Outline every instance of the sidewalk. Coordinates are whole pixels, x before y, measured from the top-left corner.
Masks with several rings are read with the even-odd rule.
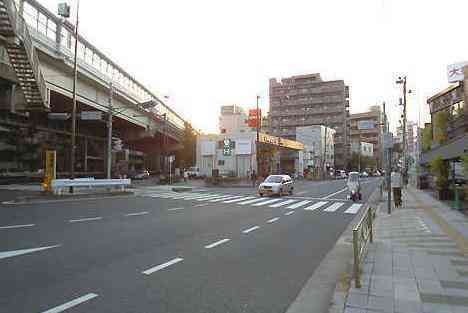
[[[353,280],[344,304],[344,313],[378,312],[419,313],[423,312],[452,313],[468,312],[468,219],[462,214],[453,210],[421,191],[410,187],[403,191],[403,207],[392,211],[391,215],[387,215],[386,200],[380,205],[375,225],[374,243],[369,244],[367,255],[363,263],[362,288],[355,288]]]

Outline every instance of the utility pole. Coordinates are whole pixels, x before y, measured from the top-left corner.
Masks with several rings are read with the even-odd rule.
[[[402,116],[403,122],[402,124],[403,132],[403,182],[406,187],[407,177],[407,136],[406,132],[407,118],[407,101],[406,97],[407,91],[407,78],[405,75],[403,78],[399,77],[396,83],[398,84],[402,84],[403,86],[403,118]]]
[[[259,98],[260,98],[257,94],[256,99],[256,152],[257,170],[257,175],[259,175],[260,170],[260,166],[259,147],[259,134],[260,130],[259,113]]]
[[[359,151],[358,152],[358,172],[361,173],[361,154],[362,150],[361,135],[360,129],[358,129],[358,138],[359,142],[358,147]]]
[[[71,179],[75,179],[75,165],[76,143],[76,128],[77,94],[76,90],[77,88],[77,53],[79,37],[78,33],[79,19],[79,0],[77,1],[76,16],[75,35],[74,58],[74,71],[73,88],[72,121],[72,136],[70,162],[70,169]],[[69,192],[73,194],[73,188],[74,187],[70,186]]]
[[[328,133],[327,135],[328,125],[328,121],[326,121],[325,126],[325,132],[324,145],[324,149],[322,165],[322,178],[325,179],[326,169],[326,164],[327,146],[327,139]]]
[[[111,175],[112,155],[112,138],[113,110],[113,85],[111,81],[110,86],[109,102],[108,119],[108,128],[107,149],[107,179],[112,179]]]
[[[391,161],[391,148],[386,148],[385,150],[387,162],[386,167],[386,173],[387,197],[387,210],[388,214],[391,214]],[[384,119],[384,137],[388,137],[389,132],[388,131],[388,126],[386,110],[386,105],[384,101],[383,103]]]

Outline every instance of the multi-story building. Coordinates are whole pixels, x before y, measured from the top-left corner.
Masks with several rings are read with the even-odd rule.
[[[226,105],[221,107],[221,114],[219,118],[219,123],[220,133],[231,133],[235,131],[238,132],[244,132],[251,131],[247,123],[248,117],[243,108],[239,106],[235,105]]]
[[[305,126],[322,125],[333,128],[336,132],[334,140],[335,144],[334,151],[335,168],[343,168],[347,166],[349,155],[349,147],[347,125],[347,120],[349,116],[349,87],[345,85],[344,80],[323,81],[319,73],[282,78],[279,82],[276,78],[270,79],[269,86],[270,108],[270,127],[272,135],[292,139],[296,139],[296,128]]]
[[[351,114],[349,122],[350,127],[349,131],[350,141],[351,145],[356,145],[362,142],[373,144],[373,155],[377,160],[377,164],[381,166],[381,157],[382,129],[383,113],[378,105],[370,106],[370,111],[361,113]]]
[[[418,126],[416,122],[412,121],[407,121],[406,126],[406,149],[407,155],[411,156],[413,159],[417,159],[415,157],[417,149],[417,136]],[[397,133],[395,141],[397,143],[403,143],[403,126],[399,126],[398,128],[397,126]]]
[[[313,168],[324,169],[324,165],[332,168],[335,162],[334,157],[334,142],[335,130],[321,125],[298,127],[296,129],[296,140],[304,144],[303,158],[304,167],[309,169]]]
[[[360,153],[362,157],[363,156],[370,157],[374,157],[374,153],[373,148],[374,150],[374,144],[365,142],[356,143],[352,142],[354,143],[351,143],[351,152],[354,153]]]

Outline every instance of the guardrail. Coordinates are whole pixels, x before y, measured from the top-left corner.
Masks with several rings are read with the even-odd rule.
[[[369,207],[364,214],[359,222],[353,230],[353,241],[354,263],[354,272],[355,284],[356,288],[361,288],[360,277],[360,264],[365,253],[368,242],[373,242],[373,226],[372,224],[376,214],[376,209]]]
[[[368,206],[364,213],[359,221],[353,229],[353,246],[354,264],[353,268],[355,283],[355,288],[361,288],[361,283],[360,279],[361,271],[360,265],[362,260],[366,253],[368,244],[373,242],[374,235],[373,228],[373,222],[376,216],[377,208],[382,198],[382,194],[383,182],[381,182],[377,188],[378,188],[371,196],[368,201]]]
[[[131,179],[96,179],[92,178],[61,179],[52,180],[51,187],[53,193],[58,195],[62,194],[62,189],[69,187],[86,187],[90,188],[97,187],[119,187],[123,190],[127,186],[131,184]]]

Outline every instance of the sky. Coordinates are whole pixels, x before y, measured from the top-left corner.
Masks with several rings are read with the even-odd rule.
[[[406,75],[411,93],[408,98],[408,119],[423,123],[429,120],[426,98],[449,86],[445,70],[448,64],[468,60],[468,41],[462,39],[466,26],[462,12],[468,12],[468,1],[464,0],[292,0],[286,1],[264,0],[197,0],[132,0],[80,0],[80,33],[109,57],[151,90],[160,95],[169,97],[170,106],[183,117],[205,132],[217,132],[220,106],[234,104],[254,109],[256,95],[260,95],[260,105],[264,112],[268,111],[268,82],[270,78],[320,72],[323,80],[343,79],[350,88],[350,113],[365,112],[370,106],[386,102],[392,129],[397,125],[401,109],[397,104],[402,88],[394,83],[398,76]],[[55,13],[59,0],[38,0]],[[68,0],[73,6],[77,0]]]

